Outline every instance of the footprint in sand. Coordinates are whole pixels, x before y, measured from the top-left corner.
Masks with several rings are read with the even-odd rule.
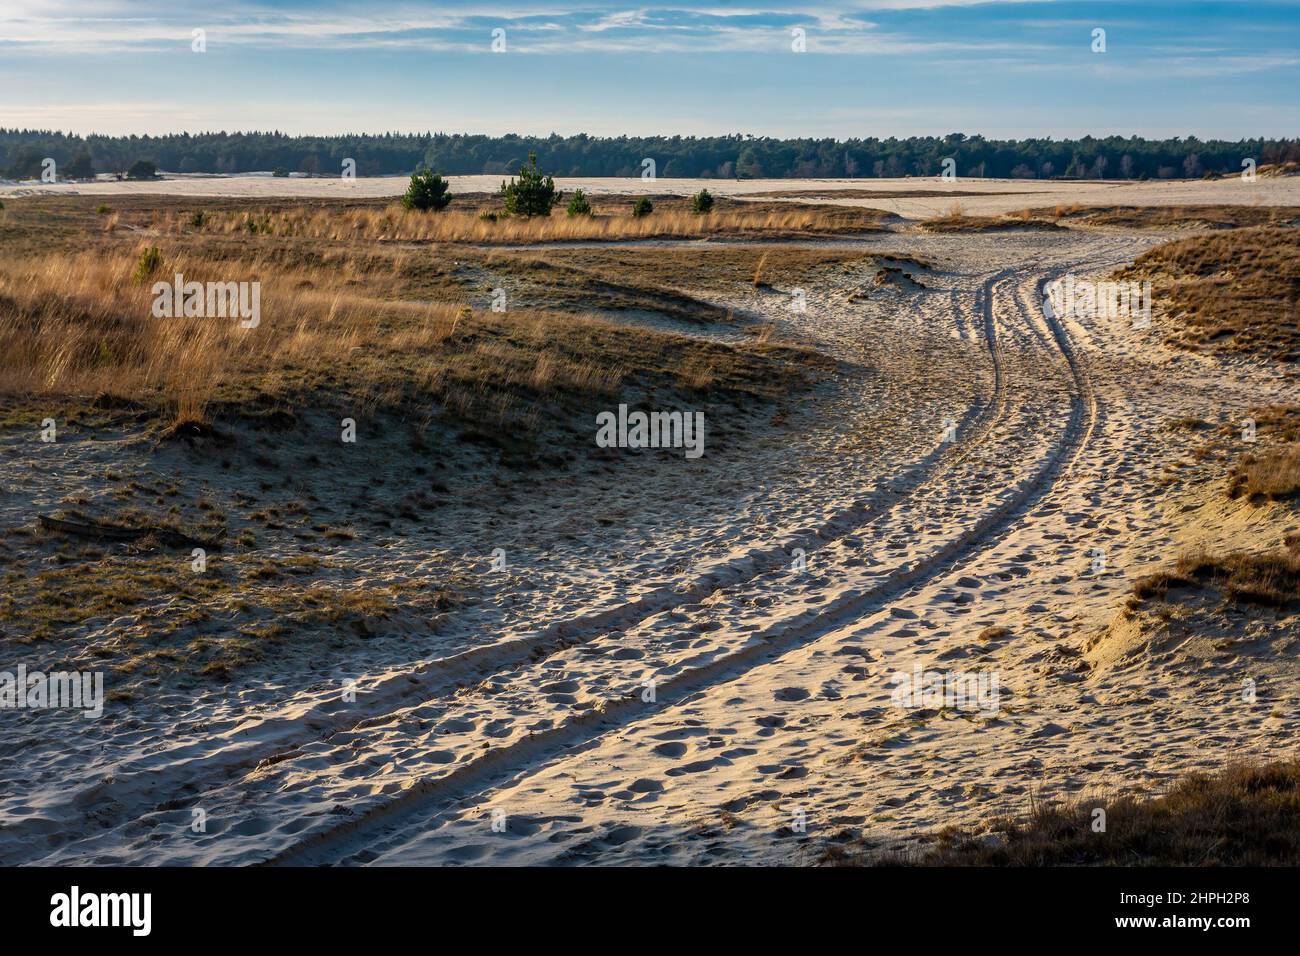
[[[446,854],[449,858],[458,862],[465,862],[477,860],[487,855],[490,849],[487,844],[468,844],[453,848]]]
[[[555,682],[543,685],[539,688],[542,693],[553,694],[571,693],[577,690],[579,685],[576,680],[569,679]]]
[[[641,828],[629,825],[611,827],[608,831],[590,842],[597,847],[621,846],[641,835]],[[574,856],[590,856],[590,852],[583,853],[584,848],[574,848]]]
[[[729,762],[719,758],[696,761],[673,768],[667,772],[667,775],[672,776],[694,773],[698,773],[710,770],[717,766]]]
[[[653,752],[658,755],[671,758],[676,758],[681,756],[686,753],[687,749],[686,745],[679,742],[668,742],[656,745],[653,749]]]

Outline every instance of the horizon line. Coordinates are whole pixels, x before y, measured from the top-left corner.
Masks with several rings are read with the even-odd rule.
[[[582,132],[562,133],[553,130],[547,133],[493,133],[468,131],[400,130],[292,133],[270,128],[179,130],[160,133],[143,132],[123,133],[83,132],[75,130],[40,127],[0,126],[0,134],[33,133],[82,138],[97,137],[108,139],[159,138],[171,136],[256,135],[276,135],[292,139],[400,136],[409,137],[482,137],[492,139],[518,138],[523,139],[570,139],[582,136],[595,140],[644,139],[674,139],[691,140],[729,138],[784,141],[793,140],[848,142],[870,139],[880,140],[943,139],[953,136],[990,141],[1014,141],[1035,140],[1072,141],[1088,139],[1137,139],[1150,141],[1195,140],[1206,142],[1238,143],[1254,140],[1286,141],[1300,139],[1300,133],[1290,136],[1258,134],[1233,138],[1201,135],[1194,132],[1169,136],[1113,132],[1101,134],[1093,132],[1077,135],[1043,134],[1015,136],[1001,136],[955,130],[940,134],[863,134],[850,136],[778,135],[737,132],[720,132],[708,134],[690,133],[603,134]]]

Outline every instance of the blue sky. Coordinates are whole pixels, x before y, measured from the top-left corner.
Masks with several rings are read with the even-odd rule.
[[[760,0],[662,1],[652,5],[520,0],[472,3],[244,2],[117,0],[0,0],[0,125],[111,133],[268,129],[297,133],[409,131],[708,135],[735,132],[780,136],[909,136],[959,131],[993,136],[1186,135],[1214,138],[1300,135],[1300,1],[1156,2],[885,0],[825,4]],[[206,30],[207,52],[190,49],[195,28]],[[1105,29],[1106,53],[1093,53],[1093,29]],[[805,31],[806,53],[792,50],[794,29]],[[505,53],[491,50],[495,29],[505,30]]]

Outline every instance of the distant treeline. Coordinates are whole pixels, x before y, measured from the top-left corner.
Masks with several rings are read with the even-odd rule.
[[[1262,164],[1300,160],[1300,139],[1253,139],[1233,142],[1178,138],[1157,141],[1133,137],[1003,140],[957,134],[940,137],[833,139],[777,139],[735,135],[708,137],[487,136],[437,133],[323,136],[292,136],[276,132],[176,134],[163,136],[76,136],[53,131],[0,129],[0,169],[7,178],[38,178],[43,158],[54,158],[61,176],[84,178],[87,171],[124,174],[137,162],[151,163],[168,172],[236,173],[262,171],[339,176],[345,159],[354,159],[359,177],[409,173],[422,166],[444,174],[513,174],[536,151],[541,168],[557,176],[637,176],[645,159],[653,159],[658,177],[769,178],[939,176],[947,159],[953,159],[957,176],[1028,178],[1197,178],[1209,173],[1239,173],[1246,158]]]

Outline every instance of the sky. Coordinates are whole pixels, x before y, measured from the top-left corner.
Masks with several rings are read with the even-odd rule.
[[[622,135],[912,136],[962,132],[993,137],[1124,135],[1235,138],[1300,136],[1300,0],[1213,2],[1072,2],[1068,0],[882,0],[823,4],[769,0],[662,0],[654,5],[522,0],[432,3],[172,0],[0,0],[0,126],[117,134],[250,129],[323,134],[383,131]]]

